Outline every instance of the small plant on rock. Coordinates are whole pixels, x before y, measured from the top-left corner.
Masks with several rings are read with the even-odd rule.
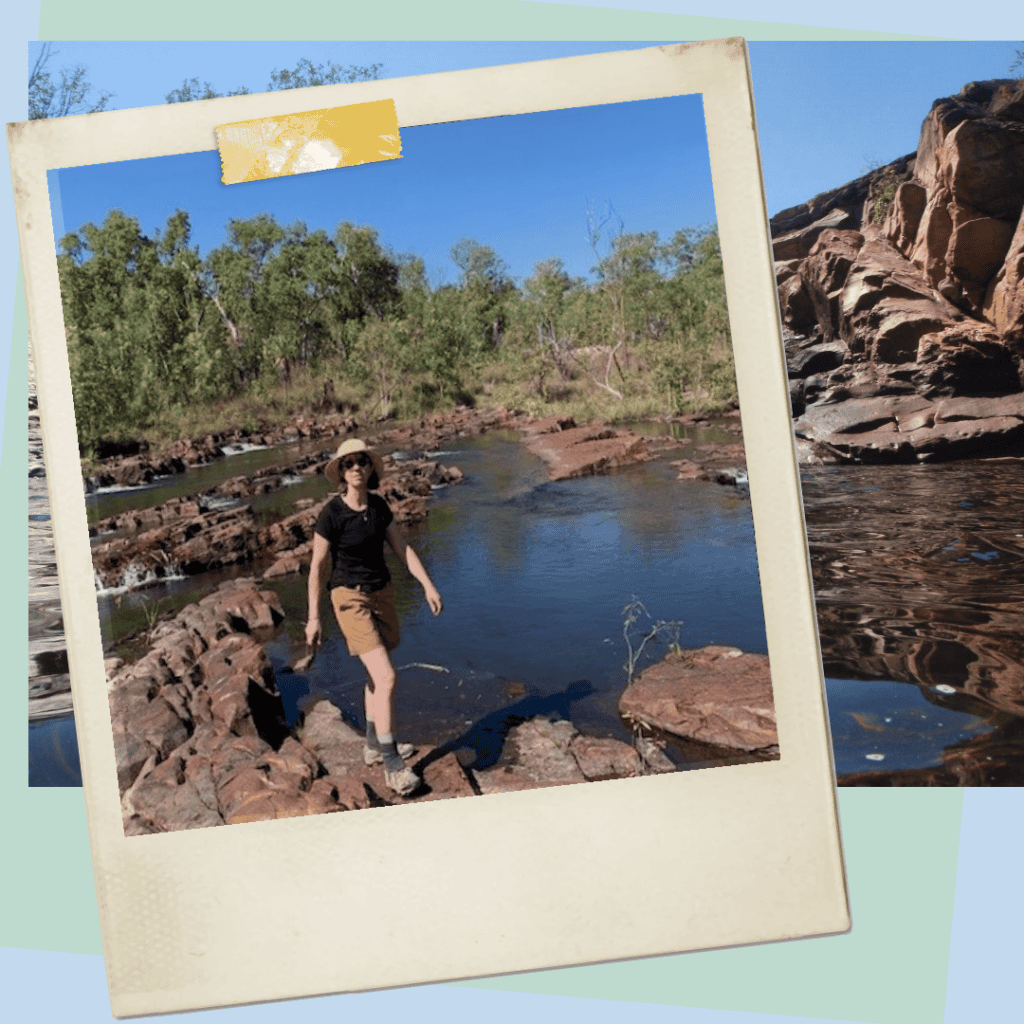
[[[660,620],[653,622],[645,632],[637,637],[634,627],[641,617],[651,620],[650,613],[639,599],[633,594],[630,602],[623,607],[623,634],[627,649],[627,663],[623,666],[627,675],[627,684],[631,682],[636,674],[637,665],[644,649],[650,641],[659,640],[667,643],[671,653],[677,655],[681,653],[679,636],[683,620]],[[639,642],[634,648],[634,640]]]

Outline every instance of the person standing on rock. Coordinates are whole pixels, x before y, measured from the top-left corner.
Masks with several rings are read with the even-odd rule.
[[[333,609],[350,654],[361,659],[369,677],[364,693],[367,727],[365,757],[367,765],[383,762],[386,785],[400,795],[408,795],[420,785],[419,777],[402,760],[416,751],[407,744],[396,745],[394,730],[394,694],[396,677],[390,654],[399,644],[399,628],[390,576],[384,557],[384,539],[421,585],[433,615],[442,613],[442,599],[414,550],[408,544],[384,498],[371,492],[377,489],[384,474],[382,458],[358,438],[343,442],[325,469],[325,476],[339,491],[322,509],[316,525],[308,585],[307,645],[314,647],[321,639],[320,600],[328,575]]]

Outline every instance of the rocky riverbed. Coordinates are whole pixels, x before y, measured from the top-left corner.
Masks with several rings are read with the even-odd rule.
[[[251,579],[235,579],[151,631],[149,652],[131,666],[108,660],[109,696],[125,832],[132,835],[377,807],[395,803],[474,796],[676,770],[651,734],[655,729],[693,739],[710,753],[748,753],[759,759],[778,757],[767,659],[726,648],[709,648],[672,657],[637,678],[623,697],[623,712],[639,726],[634,744],[581,734],[568,720],[547,716],[519,717],[513,707],[476,724],[467,733],[439,747],[421,746],[409,762],[423,782],[409,797],[396,796],[384,784],[382,767],[364,763],[364,738],[326,699],[311,703],[295,728],[288,727],[273,669],[262,644],[285,617],[278,598]]]

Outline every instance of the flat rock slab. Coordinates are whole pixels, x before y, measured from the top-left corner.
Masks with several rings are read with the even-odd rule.
[[[607,427],[601,423],[558,430],[552,432],[528,434],[524,439],[529,450],[547,463],[550,480],[560,480],[602,473],[615,468],[648,460],[651,456],[644,439],[629,431]]]
[[[764,655],[747,653],[729,647],[709,646],[667,657],[641,674],[629,685],[620,699],[619,710],[624,717],[672,734],[718,747],[749,752],[768,752],[779,745],[768,658]]]

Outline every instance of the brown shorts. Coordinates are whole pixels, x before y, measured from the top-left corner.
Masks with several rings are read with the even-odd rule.
[[[339,627],[345,639],[350,655],[360,656],[382,646],[391,651],[398,647],[400,633],[391,583],[372,593],[365,593],[359,590],[342,587],[331,589],[331,600]]]

